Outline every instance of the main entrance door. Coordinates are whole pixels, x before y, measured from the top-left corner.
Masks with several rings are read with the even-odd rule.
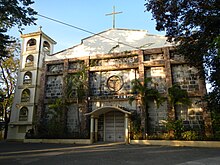
[[[125,117],[124,113],[117,111],[111,111],[107,113],[104,116],[105,128],[105,141],[112,142],[123,142],[125,139],[125,124],[124,119]]]
[[[125,110],[118,107],[110,106],[104,106],[106,107],[101,107],[85,115],[91,115],[90,126],[90,140],[93,142],[99,141],[114,142],[124,142],[128,143],[129,141],[129,116],[132,113],[126,110]]]

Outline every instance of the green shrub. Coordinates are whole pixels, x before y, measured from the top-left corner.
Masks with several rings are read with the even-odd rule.
[[[158,133],[160,134],[155,134],[148,136],[147,137],[148,140],[169,140],[173,138],[171,137],[170,136],[168,133]]]
[[[168,120],[167,124],[166,122],[166,127],[169,134],[170,138],[177,139],[179,140],[182,139],[182,133],[184,132],[184,128],[182,120]]]
[[[142,140],[143,138],[143,130],[141,128],[141,120],[140,116],[137,112],[133,112],[135,113],[132,113],[131,118],[131,129],[130,136],[131,134],[131,139],[136,140]]]
[[[197,132],[195,131],[187,131],[182,133],[182,138],[185,140],[191,141],[192,140],[198,140],[199,138],[199,136]]]

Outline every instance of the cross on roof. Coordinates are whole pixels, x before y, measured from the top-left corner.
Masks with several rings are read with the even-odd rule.
[[[107,16],[112,15],[113,17],[113,28],[115,28],[115,15],[117,14],[121,14],[123,12],[115,12],[115,6],[113,6],[113,12],[105,15]]]

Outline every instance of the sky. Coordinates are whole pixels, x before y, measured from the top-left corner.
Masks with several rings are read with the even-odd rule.
[[[123,12],[120,14],[116,15],[116,28],[134,29],[147,30],[151,34],[158,34],[163,35],[166,33],[162,32],[162,33],[155,30],[155,22],[152,18],[152,14],[150,12],[146,12],[145,4],[145,0],[36,0],[32,7],[34,9],[40,14],[63,22],[95,33],[98,33],[112,28],[112,16],[105,16],[113,11],[113,6],[115,6],[116,12]],[[79,44],[82,39],[92,35],[90,34],[52,21],[41,17],[40,16],[36,16],[38,20],[36,21],[37,25],[28,26],[24,27],[25,29],[22,33],[25,34],[33,32],[38,31],[39,27],[42,26],[42,31],[53,39],[57,42],[54,49],[54,53],[73,46]],[[20,33],[18,31],[16,27],[10,30],[9,34],[18,38],[20,37]]]

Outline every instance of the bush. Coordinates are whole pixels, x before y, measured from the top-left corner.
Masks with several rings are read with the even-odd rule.
[[[197,132],[195,131],[185,131],[187,132],[183,132],[182,135],[182,139],[189,141],[194,140],[199,140],[199,136]]]
[[[166,122],[166,127],[169,134],[170,138],[177,139],[182,139],[182,133],[184,132],[184,128],[182,120],[168,120],[167,124]]]
[[[141,120],[140,116],[137,112],[133,112],[131,116],[131,129],[130,136],[131,134],[131,139],[136,140],[142,140],[143,138],[143,130],[141,128]]]
[[[148,140],[170,140],[174,138],[172,137],[171,137],[169,133],[158,133],[160,134],[155,134],[148,136],[147,137]]]
[[[212,112],[212,121],[213,135],[214,133],[213,137],[214,139],[219,140],[220,140],[220,113]]]

